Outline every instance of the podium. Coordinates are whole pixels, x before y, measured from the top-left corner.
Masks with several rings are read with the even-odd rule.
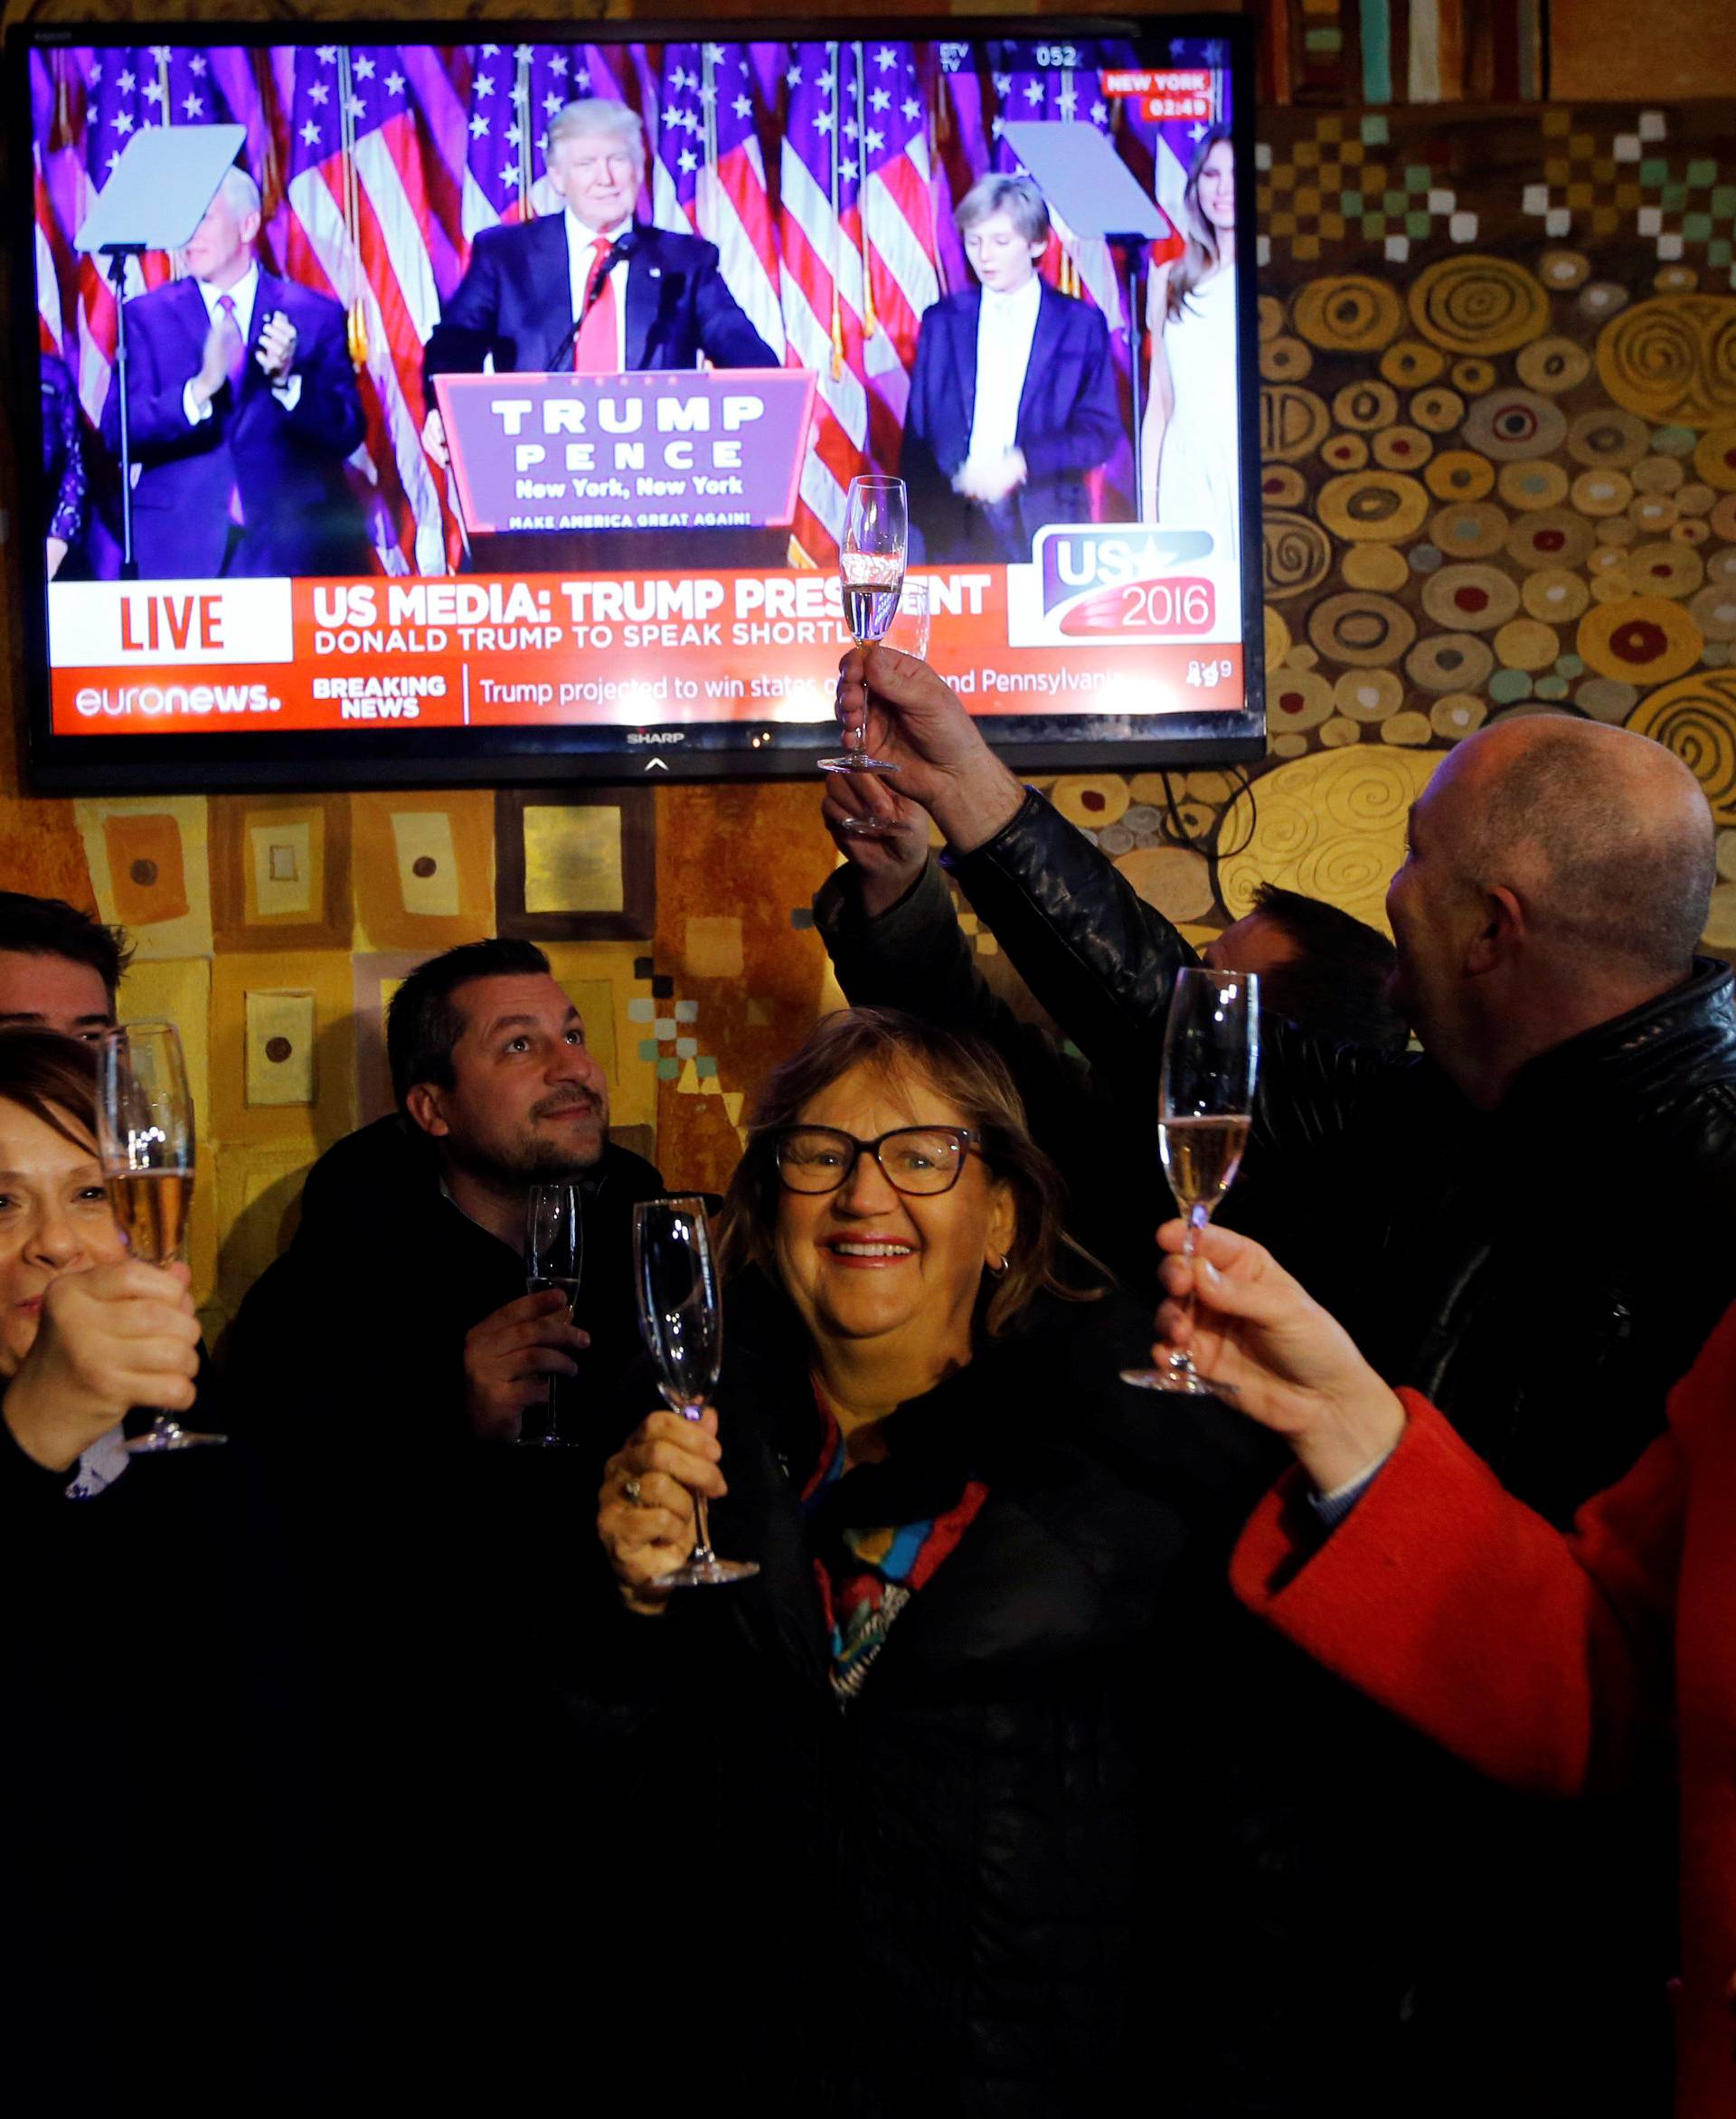
[[[609,374],[521,373],[438,375],[432,383],[447,438],[458,507],[476,563],[492,571],[664,571],[676,538],[680,569],[783,564],[816,394],[812,373],[786,369],[626,372]]]

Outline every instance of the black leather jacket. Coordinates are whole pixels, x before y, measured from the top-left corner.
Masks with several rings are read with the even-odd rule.
[[[1626,1470],[1662,1424],[1664,1399],[1736,1291],[1736,1025],[1729,969],[1701,960],[1687,981],[1654,1002],[1574,1038],[1525,1065],[1497,1111],[1478,1112],[1425,1055],[1318,1045],[1280,1027],[1265,1041],[1241,1218],[1347,1325],[1386,1376],[1427,1391],[1518,1495],[1557,1521]],[[948,866],[1035,996],[1090,1064],[1091,1111],[1144,1136],[1155,1094],[1165,1016],[1175,972],[1194,953],[1095,847],[1033,792],[999,836]],[[852,915],[844,871],[822,892],[816,916],[852,1000],[896,1000],[995,1038],[1027,1037],[980,979],[938,874],[930,869],[901,905],[872,922]],[[1095,1160],[1125,1192],[1148,1151],[1137,1162],[1103,1151]]]

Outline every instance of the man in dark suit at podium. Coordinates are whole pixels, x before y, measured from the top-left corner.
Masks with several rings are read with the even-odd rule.
[[[364,437],[365,419],[348,349],[344,310],[336,301],[260,270],[254,253],[260,221],[260,194],[250,175],[231,166],[183,254],[190,276],[138,296],[127,303],[128,445],[138,474],[133,498],[134,549],[141,579],[348,574],[372,571],[372,555],[361,506],[344,474],[344,462]],[[118,382],[105,402],[101,430],[109,449],[119,455],[120,421]]]
[[[478,234],[466,271],[423,350],[428,407],[422,442],[436,463],[448,462],[445,432],[431,383],[437,374],[481,372],[490,357],[497,372],[692,370],[701,355],[719,368],[780,368],[781,359],[760,336],[722,279],[717,247],[700,239],[636,223],[632,215],[644,176],[646,152],[642,122],[627,106],[604,98],[568,103],[551,121],[546,149],[548,176],[565,210]],[[621,570],[656,563],[646,540],[655,535],[666,551],[668,534],[628,530],[577,534],[515,534],[475,540],[475,564],[501,572],[555,567]],[[697,529],[681,534],[684,564],[779,565],[788,543],[785,531]]]
[[[571,365],[580,374],[693,368],[700,354],[720,367],[778,368],[782,362],[754,329],[722,280],[717,247],[695,238],[634,223],[633,213],[645,172],[645,145],[641,120],[626,104],[589,98],[566,105],[550,125],[546,156],[550,182],[564,202],[564,212],[486,231],[476,241],[467,270],[426,344],[423,374],[480,372],[490,355],[496,371],[541,371]],[[423,438],[435,459],[444,461],[445,445],[438,411],[430,409]]]
[[[928,561],[1030,562],[1035,532],[1046,525],[1090,521],[1085,475],[1108,461],[1124,433],[1105,321],[1099,310],[1053,289],[1037,276],[1052,228],[1043,194],[1028,176],[989,175],[967,193],[955,215],[979,287],[943,297],[922,314],[913,367],[901,468],[909,487],[913,544]]]

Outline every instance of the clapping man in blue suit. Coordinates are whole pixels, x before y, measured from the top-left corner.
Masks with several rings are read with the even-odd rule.
[[[959,203],[956,217],[979,287],[943,297],[921,317],[904,433],[901,471],[910,488],[912,541],[928,561],[1029,562],[1035,533],[1045,525],[1089,521],[1085,473],[1107,462],[1124,433],[1106,326],[1100,312],[1043,282],[1036,270],[1051,233],[1043,195],[1029,178],[991,175],[979,181]]]
[[[132,298],[127,306],[129,444],[138,473],[134,496],[134,546],[141,579],[340,574],[370,572],[372,562],[362,507],[344,474],[344,460],[364,438],[365,420],[347,345],[344,313],[338,302],[261,270],[254,254],[260,224],[260,194],[251,177],[231,166],[183,254],[189,276]],[[116,383],[105,402],[101,431],[111,452],[119,451],[119,387]]]

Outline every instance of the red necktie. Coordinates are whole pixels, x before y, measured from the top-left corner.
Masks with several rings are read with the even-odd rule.
[[[588,276],[584,317],[573,346],[573,372],[584,374],[613,374],[618,369],[617,316],[613,287],[604,270],[612,244],[609,238],[599,234],[593,241],[593,260]]]

